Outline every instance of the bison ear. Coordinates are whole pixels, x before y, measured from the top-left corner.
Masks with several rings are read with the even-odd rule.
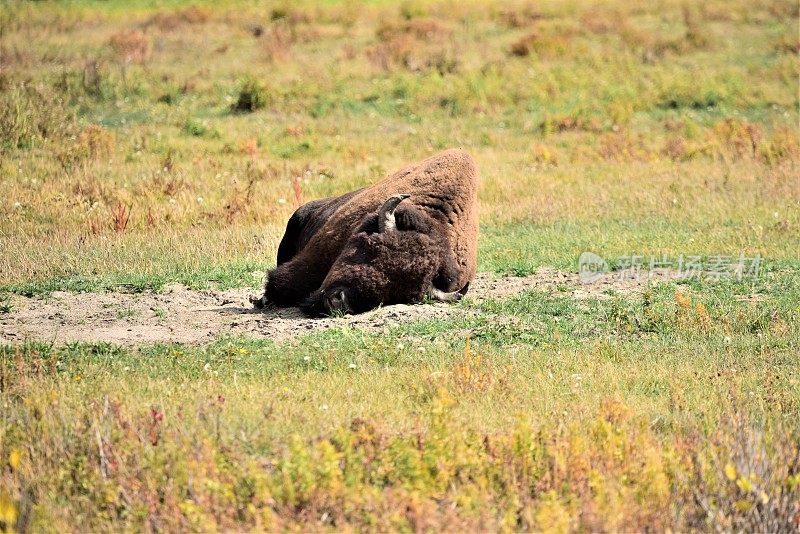
[[[378,230],[380,234],[387,231],[392,231],[396,229],[395,210],[400,203],[405,199],[411,196],[408,194],[397,194],[386,199],[378,212]]]

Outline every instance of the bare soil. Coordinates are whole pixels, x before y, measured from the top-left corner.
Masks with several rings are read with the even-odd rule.
[[[158,292],[128,293],[79,293],[55,292],[45,298],[11,297],[11,312],[0,315],[0,343],[17,343],[34,340],[61,344],[69,342],[108,342],[127,346],[168,342],[199,344],[210,342],[221,336],[238,336],[282,342],[312,331],[346,325],[370,331],[382,331],[396,324],[420,319],[441,318],[455,314],[476,313],[462,307],[443,304],[392,305],[359,315],[318,319],[307,318],[296,308],[256,310],[248,301],[257,292],[251,288],[220,290],[193,290],[180,285],[171,285]],[[467,297],[477,301],[512,297],[532,288],[582,299],[592,297],[607,298],[612,291],[621,294],[643,291],[648,283],[646,275],[637,280],[624,280],[609,276],[590,284],[582,284],[577,274],[541,268],[533,275],[522,277],[501,277],[488,273],[480,273],[472,284]]]

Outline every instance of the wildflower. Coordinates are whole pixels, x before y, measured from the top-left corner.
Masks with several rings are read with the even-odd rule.
[[[22,454],[20,450],[16,448],[12,448],[10,452],[9,457],[8,463],[10,467],[14,470],[16,470],[20,464],[22,459]]]
[[[13,206],[16,209],[18,209],[22,207],[21,203],[19,202],[15,202]]]
[[[728,463],[725,467],[725,473],[727,478],[731,481],[732,481],[736,480],[737,476],[737,472],[735,467],[730,463]]]
[[[277,200],[278,204],[282,204],[281,205],[286,203],[286,199],[284,198],[280,198]]]
[[[6,525],[15,525],[18,514],[15,504],[8,492],[4,489],[0,491],[0,520]]]
[[[349,366],[350,369],[356,369],[357,367],[358,366],[354,363],[350,363]]]

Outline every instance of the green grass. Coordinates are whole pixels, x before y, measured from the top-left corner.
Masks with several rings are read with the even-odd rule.
[[[193,288],[257,287],[272,264],[287,219],[299,201],[292,183],[299,176],[304,201],[351,191],[443,148],[462,147],[475,158],[481,173],[479,270],[523,276],[545,267],[575,272],[580,253],[591,250],[615,265],[622,255],[763,257],[759,279],[676,282],[582,300],[565,291],[532,291],[507,299],[459,302],[456,316],[388,325],[381,334],[341,326],[281,343],[225,338],[203,346],[46,345],[26,342],[0,347],[0,530],[637,530],[789,530],[798,524],[800,373],[797,360],[800,317],[800,158],[796,2],[782,0],[636,3],[552,2],[297,2],[91,2],[8,2],[0,8],[3,47],[0,104],[0,321],[14,321],[11,294],[42,296],[55,291],[145,291],[180,282]]]
[[[343,326],[283,343],[226,338],[204,346],[162,345],[125,349],[110,344],[26,345],[2,348],[5,436],[4,457],[21,450],[22,460],[5,478],[21,491],[19,508],[34,510],[30,525],[108,525],[137,527],[154,520],[167,527],[216,528],[234,524],[272,528],[308,523],[305,512],[331,527],[409,528],[420,523],[412,511],[376,518],[368,510],[392,510],[409,501],[425,507],[430,526],[452,521],[440,499],[455,503],[459,525],[551,527],[548,513],[560,518],[556,526],[707,525],[717,520],[685,499],[699,490],[736,524],[755,524],[738,502],[757,503],[763,491],[779,508],[774,516],[788,518],[796,491],[796,448],[791,446],[800,412],[800,370],[794,357],[800,343],[797,274],[770,277],[750,288],[733,283],[693,287],[655,286],[644,295],[585,301],[533,291],[508,300],[461,304],[482,313],[463,319],[419,321],[396,326],[379,336]],[[188,499],[164,502],[148,512],[140,506],[162,490]],[[758,293],[772,288],[763,301],[741,302],[736,295]],[[603,492],[581,490],[582,475],[597,481]],[[751,449],[740,450],[730,439],[749,439]],[[68,457],[39,456],[50,450],[69,450]],[[740,489],[750,478],[760,489],[751,493]],[[508,501],[502,496],[510,491],[526,498]],[[647,509],[625,496],[639,494]],[[199,516],[189,512],[195,505],[205,509]],[[740,473],[728,480],[730,465]],[[519,439],[532,443],[520,450]]]

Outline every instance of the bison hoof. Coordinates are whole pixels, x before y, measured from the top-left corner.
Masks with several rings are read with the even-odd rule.
[[[255,297],[253,296],[249,297],[249,299],[251,303],[254,307],[258,309],[262,309],[266,306],[267,302],[266,295],[264,295],[260,297]]]
[[[456,302],[463,298],[464,294],[459,291],[451,292],[444,292],[434,287],[429,290],[428,296],[434,301],[447,302]]]

